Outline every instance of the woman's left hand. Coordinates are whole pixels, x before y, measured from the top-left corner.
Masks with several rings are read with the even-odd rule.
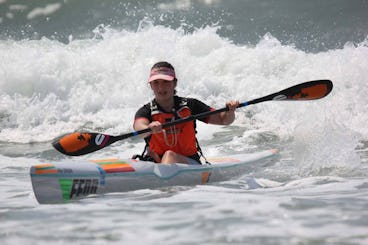
[[[231,101],[226,102],[226,107],[229,108],[229,112],[234,112],[239,105],[239,101],[235,100],[231,100]]]

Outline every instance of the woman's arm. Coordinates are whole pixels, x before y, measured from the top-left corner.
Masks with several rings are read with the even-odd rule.
[[[148,119],[146,118],[136,118],[134,122],[133,127],[135,131],[143,130],[148,128],[152,129],[150,130],[152,131],[144,134],[139,135],[144,138],[145,138],[152,134],[161,132],[162,130],[162,125],[160,122],[156,121],[150,123]]]

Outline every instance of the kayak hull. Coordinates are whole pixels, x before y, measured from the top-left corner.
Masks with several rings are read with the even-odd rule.
[[[75,161],[67,160],[52,164],[48,163],[35,165],[31,167],[30,172],[32,184],[35,196],[37,200],[40,204],[46,204],[63,203],[78,199],[84,198],[90,195],[97,195],[116,192],[123,192],[142,189],[153,189],[171,186],[183,186],[204,184],[212,182],[218,182],[228,180],[245,174],[249,168],[251,163],[260,162],[275,155],[277,150],[267,150],[261,152],[246,154],[241,154],[224,157],[210,158],[208,159],[211,164],[197,165],[190,165],[177,163],[173,164],[156,164],[152,162],[142,161],[137,161],[133,159],[112,159]]]

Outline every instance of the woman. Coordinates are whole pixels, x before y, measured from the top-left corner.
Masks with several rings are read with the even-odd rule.
[[[144,136],[148,145],[148,150],[147,155],[153,158],[156,163],[177,163],[200,164],[200,157],[198,153],[199,149],[195,135],[195,121],[191,121],[179,124],[163,129],[162,125],[167,122],[209,111],[214,109],[200,101],[192,98],[184,98],[176,96],[177,79],[175,73],[174,67],[168,62],[157,62],[151,69],[149,80],[150,85],[155,97],[154,100],[140,108],[136,113],[133,127],[137,131],[148,128],[152,131]],[[222,125],[229,125],[235,120],[235,110],[240,103],[237,101],[227,101],[226,106],[230,109],[227,111],[211,115],[206,118],[198,119],[206,123]]]

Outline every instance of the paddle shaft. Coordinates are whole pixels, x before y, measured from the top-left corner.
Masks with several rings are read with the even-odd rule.
[[[223,112],[227,111],[229,110],[228,106],[217,110],[211,111],[210,111],[193,115],[183,118],[173,121],[166,123],[162,125],[162,128],[165,128],[179,124],[187,122],[206,117]],[[151,132],[151,128],[146,128],[146,129],[135,131],[131,133],[118,136],[116,136],[118,141],[119,140],[124,139],[130,137],[135,136],[146,133]],[[249,105],[249,102],[245,102],[240,104],[237,108],[238,108]]]
[[[239,104],[237,108],[245,107],[246,106],[272,100],[289,100],[287,101],[296,100],[305,100],[318,99],[323,97],[315,98],[310,98],[306,97],[303,99],[302,97],[294,98],[290,96],[288,97],[291,93],[293,91],[299,92],[300,89],[308,84],[312,86],[318,82],[324,81],[326,80],[317,80],[319,81],[314,81],[303,83],[275,93],[259,98],[250,101],[244,102]],[[228,107],[224,107],[224,108],[197,114],[163,124],[162,127],[165,128],[197,119],[206,117],[223,112],[230,110]],[[118,141],[126,138],[146,133],[151,132],[151,128],[147,128],[142,130],[132,132],[132,133],[116,136]],[[296,94],[291,94],[294,95]]]

